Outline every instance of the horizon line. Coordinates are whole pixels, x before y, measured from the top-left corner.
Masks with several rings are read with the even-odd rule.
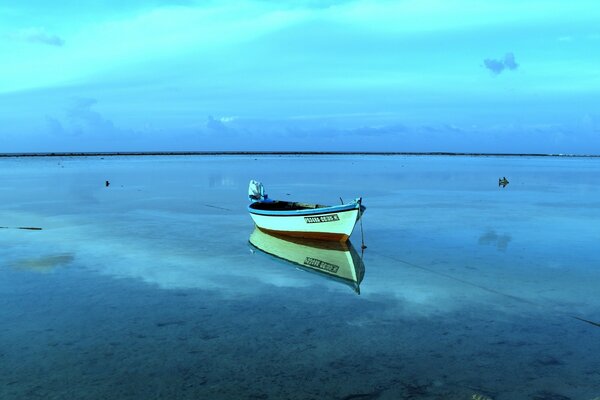
[[[371,155],[394,156],[464,156],[485,157],[489,156],[496,157],[524,156],[535,157],[570,157],[593,158],[600,158],[600,155],[594,154],[574,154],[552,153],[497,153],[475,152],[387,152],[378,151],[368,152],[363,151],[359,152],[353,151],[302,151],[124,151],[120,152],[29,152],[7,153],[0,153],[0,158],[21,157],[76,157],[131,156],[195,156],[244,155]]]

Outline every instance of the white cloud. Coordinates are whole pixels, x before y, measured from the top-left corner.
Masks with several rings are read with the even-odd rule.
[[[224,116],[219,118],[218,118],[220,122],[225,123],[233,122],[234,121],[238,119],[238,117],[236,116]]]

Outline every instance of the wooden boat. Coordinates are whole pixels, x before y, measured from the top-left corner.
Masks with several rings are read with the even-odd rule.
[[[358,198],[347,204],[332,206],[275,200],[271,200],[264,192],[264,187],[258,182],[251,180],[249,190],[249,198],[252,202],[247,208],[257,227],[268,233],[304,238],[335,241],[346,241],[350,236],[356,224],[366,209],[362,204],[362,198]]]
[[[350,242],[336,242],[315,240],[267,234],[256,227],[249,239],[251,246],[261,252],[292,264],[305,271],[315,273],[321,276],[332,279],[352,287],[356,292],[360,294],[360,284],[364,276],[365,270],[363,262],[361,258]]]

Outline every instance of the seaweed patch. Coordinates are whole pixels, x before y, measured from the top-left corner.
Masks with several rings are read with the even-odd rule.
[[[55,255],[33,258],[20,260],[13,264],[13,267],[20,269],[26,269],[41,272],[48,272],[58,267],[62,267],[66,266],[70,264],[74,261],[74,256],[71,254],[58,254],[60,255]]]

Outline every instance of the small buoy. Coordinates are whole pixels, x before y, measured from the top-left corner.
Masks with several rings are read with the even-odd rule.
[[[110,183],[107,179],[105,182],[105,186],[108,187],[110,186]]]

